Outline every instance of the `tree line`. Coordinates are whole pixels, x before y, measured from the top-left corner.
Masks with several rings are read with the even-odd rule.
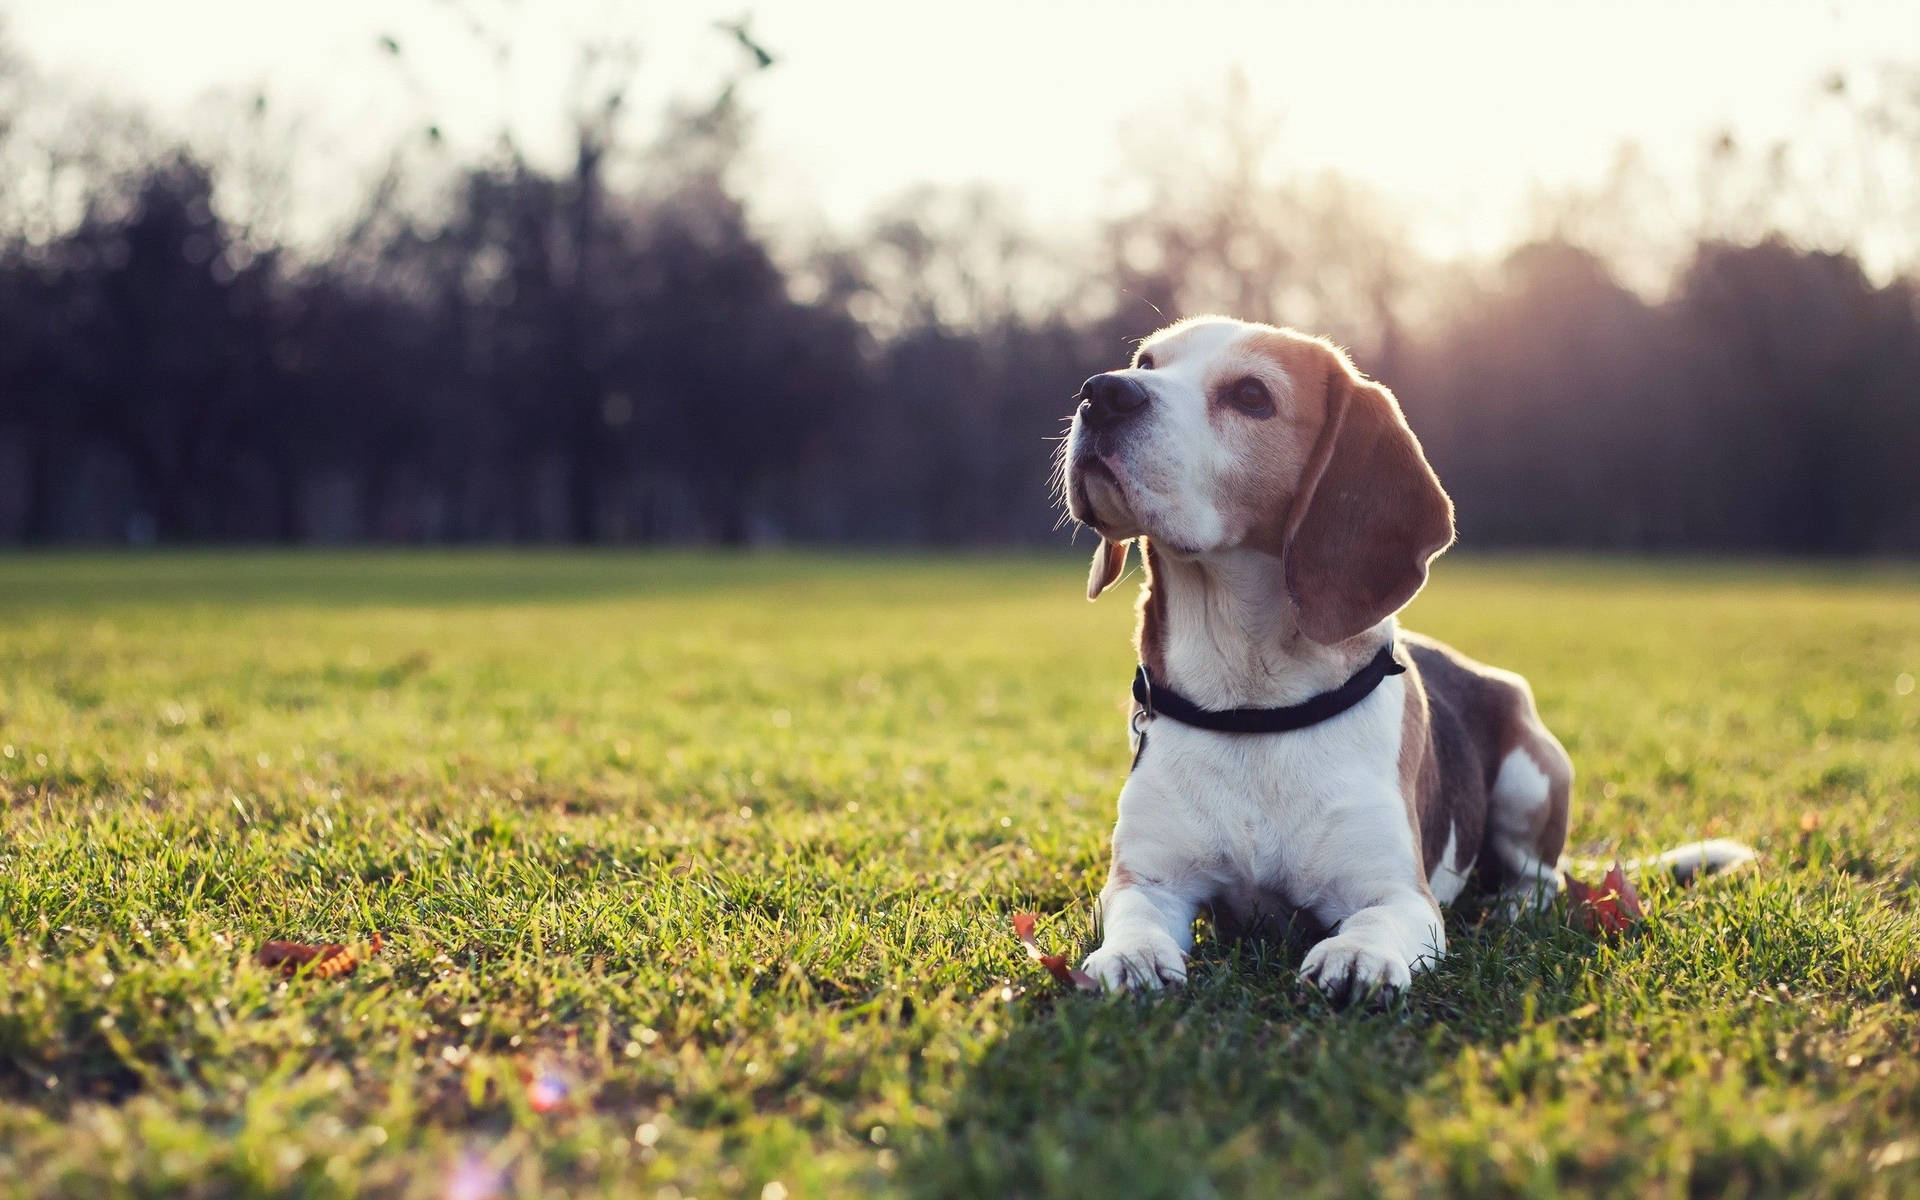
[[[1343,180],[1249,171],[1263,150],[1229,111],[1211,160],[1162,164],[1139,205],[1067,246],[1038,237],[990,193],[927,190],[903,198],[854,237],[799,242],[758,221],[732,170],[750,144],[750,123],[733,86],[640,150],[620,145],[613,103],[581,110],[569,164],[542,168],[509,147],[444,179],[437,204],[407,206],[386,186],[324,254],[288,247],[228,210],[220,162],[164,139],[71,177],[64,221],[10,219],[0,230],[0,542],[678,542],[1041,543],[1062,537],[1048,460],[1081,378],[1125,361],[1133,341],[1174,316],[1215,310],[1329,333],[1396,391],[1458,505],[1464,545],[1823,553],[1920,553],[1920,296],[1912,269],[1872,278],[1849,250],[1805,248],[1765,225],[1693,231],[1665,288],[1627,287],[1617,255],[1562,221],[1483,268],[1429,262],[1413,249],[1386,207]],[[1624,208],[1597,227],[1632,242]]]

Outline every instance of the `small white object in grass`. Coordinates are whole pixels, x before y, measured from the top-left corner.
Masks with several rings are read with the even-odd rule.
[[[1877,1171],[1920,1156],[1920,1140],[1909,1139],[1890,1143],[1873,1152],[1869,1158],[1869,1164],[1872,1169]]]
[[[789,1193],[785,1185],[778,1180],[767,1182],[761,1192],[761,1200],[787,1200]]]
[[[792,723],[792,715],[789,710],[782,708],[773,711],[771,720],[775,727],[784,729],[790,727]]]
[[[506,1179],[504,1171],[492,1165],[479,1153],[469,1153],[463,1157],[450,1172],[444,1193],[448,1200],[492,1200],[504,1193]]]
[[[1911,694],[1915,691],[1916,683],[1914,675],[1903,672],[1896,677],[1894,684],[1895,695],[1905,696]]]

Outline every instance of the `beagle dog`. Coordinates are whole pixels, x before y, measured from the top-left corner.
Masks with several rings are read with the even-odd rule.
[[[1109,878],[1098,900],[1103,940],[1083,968],[1109,990],[1184,983],[1195,918],[1204,907],[1231,926],[1277,920],[1332,932],[1306,953],[1301,973],[1332,995],[1398,992],[1447,950],[1441,909],[1475,880],[1511,915],[1549,904],[1557,891],[1573,772],[1567,753],[1540,719],[1526,680],[1396,628],[1395,614],[1423,587],[1431,561],[1454,540],[1453,508],[1391,392],[1360,375],[1335,345],[1289,330],[1212,316],[1182,321],[1144,340],[1130,368],[1094,376],[1084,384],[1064,449],[1063,483],[1070,515],[1099,534],[1087,591],[1092,600],[1121,577],[1130,542],[1138,542],[1146,567],[1138,611],[1133,768],[1120,794]],[[1739,852],[1704,842],[1664,857],[1714,870]]]

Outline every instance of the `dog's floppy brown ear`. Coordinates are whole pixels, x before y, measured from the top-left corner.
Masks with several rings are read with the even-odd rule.
[[[1121,576],[1124,570],[1129,546],[1129,541],[1111,541],[1102,536],[1094,551],[1088,581],[1087,594],[1090,601],[1096,599]]]
[[[1293,508],[1294,530],[1286,546],[1285,578],[1301,631],[1316,642],[1332,645],[1362,632],[1407,604],[1425,583],[1429,561],[1453,542],[1453,508],[1393,397],[1385,388],[1358,377],[1343,362],[1335,366],[1328,378],[1327,417]]]

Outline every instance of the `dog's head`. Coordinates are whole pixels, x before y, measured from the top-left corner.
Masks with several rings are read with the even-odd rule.
[[[1088,585],[1094,598],[1122,573],[1128,539],[1146,535],[1167,553],[1194,557],[1249,547],[1281,558],[1300,630],[1319,643],[1335,643],[1356,635],[1404,606],[1424,584],[1429,561],[1453,540],[1452,507],[1389,391],[1359,376],[1342,352],[1323,340],[1264,325],[1211,317],[1180,322],[1145,340],[1130,368],[1094,376],[1083,385],[1065,453],[1065,487],[1071,515],[1101,535]]]

